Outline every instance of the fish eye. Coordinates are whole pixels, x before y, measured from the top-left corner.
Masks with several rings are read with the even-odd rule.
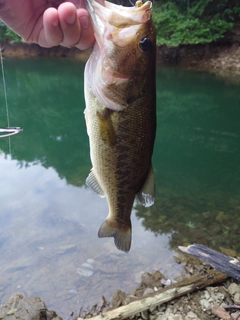
[[[151,40],[148,38],[142,38],[144,39],[140,40],[139,45],[140,49],[144,52],[148,52],[150,50],[151,46]]]

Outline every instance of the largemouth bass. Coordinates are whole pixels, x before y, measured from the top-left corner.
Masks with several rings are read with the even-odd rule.
[[[143,206],[150,206],[154,203],[155,195],[154,175],[151,162],[156,130],[156,90],[155,85],[156,53],[156,34],[151,15],[152,2],[148,1],[144,3],[137,1],[135,7],[123,7],[106,1],[103,6],[93,0],[86,0],[86,5],[91,17],[96,40],[92,53],[85,67],[85,100],[86,104],[85,115],[90,144],[90,154],[92,165],[92,169],[85,183],[101,196],[106,196],[109,208],[109,213],[105,221],[100,228],[98,233],[98,237],[114,237],[116,247],[120,250],[127,252],[130,250],[132,234],[130,217],[136,194]]]

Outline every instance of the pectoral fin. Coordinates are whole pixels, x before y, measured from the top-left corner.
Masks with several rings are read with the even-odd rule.
[[[99,129],[102,140],[106,142],[107,144],[111,146],[115,145],[116,141],[116,135],[112,122],[110,115],[112,111],[106,108],[104,110],[98,111],[97,112],[98,121],[99,125]]]
[[[155,198],[155,185],[154,174],[152,166],[151,166],[146,179],[145,182],[140,190],[137,194],[138,199],[139,199],[143,206],[148,207],[149,207],[152,205],[153,205]]]
[[[104,192],[98,182],[93,171],[91,171],[88,176],[86,180],[86,185],[90,188],[96,193],[100,196],[103,197],[105,197]]]

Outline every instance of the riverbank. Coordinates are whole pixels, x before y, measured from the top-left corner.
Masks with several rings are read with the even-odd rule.
[[[240,287],[239,282],[229,279],[225,275],[213,270],[208,264],[202,264],[199,260],[190,257],[184,262],[180,262],[185,264],[182,276],[184,280],[176,283],[175,290],[171,289],[172,285],[170,281],[163,276],[158,270],[153,273],[143,273],[139,287],[127,293],[117,290],[109,302],[102,296],[99,301],[88,310],[83,310],[80,307],[79,314],[75,314],[69,310],[69,316],[65,319],[58,316],[56,312],[48,309],[43,301],[37,297],[24,297],[22,294],[16,293],[4,304],[0,306],[0,320],[34,320],[38,319],[45,320],[78,320],[91,319],[98,320],[102,319],[161,320],[234,320],[239,319]],[[198,286],[202,287],[200,282],[213,283],[199,290]],[[191,290],[189,283],[195,283],[195,290]],[[214,279],[218,277],[225,280],[219,283]],[[138,312],[138,306],[144,311]],[[161,300],[158,305],[157,299]],[[180,292],[186,290],[185,294]],[[175,296],[175,299],[170,296]]]
[[[217,44],[195,45],[192,46],[188,45],[182,45],[178,47],[174,48],[170,48],[163,46],[158,47],[157,55],[157,59],[158,63],[163,64],[169,66],[176,66],[183,67],[191,69],[197,69],[209,71],[218,73],[223,72],[240,73],[240,47],[238,43],[232,44]]]
[[[162,65],[182,67],[192,69],[204,70],[217,73],[227,72],[240,74],[240,46],[238,42],[231,43],[227,42],[223,43],[219,43],[192,45],[183,45],[176,47],[157,46],[157,63]],[[76,48],[65,48],[60,46],[48,49],[46,48],[42,48],[35,44],[20,43],[11,45],[7,43],[2,43],[1,45],[4,58],[21,58],[23,59],[37,57],[63,57],[76,59],[85,62],[88,58],[92,50],[81,51]]]

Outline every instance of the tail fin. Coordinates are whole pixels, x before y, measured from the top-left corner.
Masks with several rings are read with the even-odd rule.
[[[111,222],[110,224],[108,220],[105,220],[105,221],[101,226],[98,232],[98,236],[99,238],[106,237],[114,237],[114,241],[117,248],[122,251],[127,252],[130,250],[131,244],[132,233],[131,228],[131,222],[130,225],[124,228],[113,227]]]

